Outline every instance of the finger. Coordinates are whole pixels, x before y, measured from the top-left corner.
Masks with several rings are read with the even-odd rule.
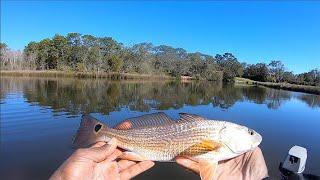
[[[150,161],[143,161],[141,162],[140,162],[124,170],[120,173],[120,178],[123,179],[130,179],[143,172],[149,169],[153,166],[154,166],[154,162]]]
[[[126,160],[121,160],[118,162],[119,170],[120,172],[138,163],[135,163],[137,162]]]
[[[113,161],[123,154],[124,153],[120,150],[118,149],[114,149],[116,150],[109,156],[104,160],[109,162],[112,161]]]
[[[90,148],[101,147],[107,143],[105,142],[97,142],[97,143],[91,146]]]
[[[132,128],[132,122],[130,121],[125,121],[115,126],[115,129],[123,130],[127,130]]]
[[[96,162],[100,162],[104,160],[109,156],[116,150],[117,144],[117,140],[114,138],[112,138],[108,143],[100,147],[98,147],[88,148],[86,153],[87,157]]]
[[[183,165],[182,166],[191,170],[197,173],[199,173],[200,172],[199,163],[189,159],[185,158],[177,158],[176,161],[179,165]]]
[[[128,151],[124,151],[120,158],[122,159],[134,161],[142,161],[147,160],[146,158],[136,153]]]

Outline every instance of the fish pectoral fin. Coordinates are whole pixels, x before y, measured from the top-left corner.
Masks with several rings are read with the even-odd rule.
[[[217,166],[218,166],[218,162],[216,161],[201,160],[199,163],[199,167],[201,180],[214,180],[217,178],[215,177]]]
[[[209,149],[209,151],[213,151],[221,147],[222,146],[221,143],[211,140],[204,140],[200,143],[196,145],[199,147],[203,147]]]
[[[191,146],[186,149],[182,152],[181,151],[180,155],[193,156],[194,156],[207,153],[207,152],[214,151],[218,150],[222,145],[221,143],[211,140],[203,140],[201,142]]]
[[[148,159],[136,153],[130,151],[126,151],[120,156],[118,157],[121,159],[122,159],[134,161],[143,161],[148,160]]]

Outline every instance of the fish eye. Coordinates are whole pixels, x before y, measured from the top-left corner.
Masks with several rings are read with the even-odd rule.
[[[254,131],[252,129],[248,129],[248,133],[251,135],[254,135]]]
[[[101,129],[102,125],[100,124],[95,125],[95,129],[94,127],[95,132],[97,132]]]

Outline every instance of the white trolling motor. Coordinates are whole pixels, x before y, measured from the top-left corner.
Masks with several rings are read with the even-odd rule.
[[[297,173],[304,173],[302,172],[306,169],[305,168],[307,157],[307,152],[306,148],[298,146],[293,146],[289,151],[287,156],[284,161],[282,167],[283,168],[292,172]]]
[[[303,173],[305,169],[307,158],[307,149],[303,147],[299,146],[293,146],[289,151],[286,157],[282,163],[280,163],[279,169],[282,175],[282,179],[287,180],[310,180],[308,179],[320,180],[320,177],[313,175],[307,174],[303,174]]]

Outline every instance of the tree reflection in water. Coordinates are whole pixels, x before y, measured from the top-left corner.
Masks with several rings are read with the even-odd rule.
[[[297,98],[306,103],[307,103],[308,106],[312,108],[319,108],[320,106],[320,95],[303,94],[302,94],[297,97]]]
[[[232,106],[237,102],[248,101],[259,104],[266,104],[268,108],[275,109],[279,108],[283,102],[292,98],[296,98],[306,103],[311,107],[320,107],[320,96],[307,94],[298,94],[296,97],[292,92],[261,87],[232,85],[224,85],[220,83],[203,82],[199,81],[182,83],[183,82],[163,81],[112,81],[104,79],[86,79],[64,78],[25,78],[1,77],[1,90],[0,97],[2,102],[7,93],[14,91],[22,91],[27,102],[52,108],[56,112],[65,111],[75,115],[83,113],[88,113],[97,112],[107,114],[125,107],[135,111],[149,111],[150,109],[165,110],[171,108],[178,109],[186,105],[191,105],[191,106],[212,104],[213,106],[227,109]]]

